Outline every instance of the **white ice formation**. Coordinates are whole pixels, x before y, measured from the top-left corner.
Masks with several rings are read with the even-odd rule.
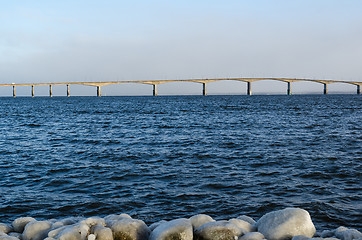
[[[151,233],[149,239],[150,240],[168,240],[172,239],[183,240],[193,240],[193,228],[190,220],[188,219],[180,218],[182,219],[177,219],[159,224]]]
[[[152,224],[148,227],[142,220],[134,219],[130,216],[126,214],[114,215],[110,215],[103,218],[99,217],[81,218],[51,219],[47,221],[38,221],[31,217],[24,217],[16,219],[11,224],[0,223],[0,240],[117,240],[262,240],[266,239],[275,240],[362,240],[362,233],[355,229],[351,229],[344,227],[340,227],[334,230],[325,230],[320,233],[316,234],[316,230],[308,212],[302,209],[296,208],[287,208],[282,210],[269,213],[263,216],[256,222],[251,218],[245,215],[227,220],[222,220],[216,221],[208,215],[202,214],[193,216],[188,219],[184,218],[167,221],[162,220],[156,223]]]
[[[256,225],[259,232],[263,234],[267,239],[273,240],[286,239],[290,239],[298,235],[303,235],[312,238],[316,232],[314,225],[308,212],[302,209],[298,208],[287,208],[282,210],[271,212],[265,215],[257,221]]]

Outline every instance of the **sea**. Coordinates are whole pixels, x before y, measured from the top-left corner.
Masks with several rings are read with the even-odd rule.
[[[162,220],[169,220],[201,214],[207,214],[217,220],[236,218],[241,215],[247,215],[257,220],[266,213],[290,207],[303,208],[309,212],[317,230],[332,229],[344,226],[362,231],[362,97],[358,95],[273,95],[235,96],[141,96],[121,97],[1,97],[0,103],[0,222],[9,223],[19,217],[30,216],[40,220],[55,218],[101,216],[126,213],[149,224]]]

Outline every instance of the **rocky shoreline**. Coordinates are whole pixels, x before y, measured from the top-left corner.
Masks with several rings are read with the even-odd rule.
[[[256,221],[249,217],[244,215],[228,220],[216,221],[209,216],[204,214],[195,215],[189,218],[182,218],[169,221],[161,221],[147,226],[142,220],[134,219],[130,216],[126,214],[114,215],[109,215],[103,218],[99,217],[81,218],[68,218],[60,220],[52,219],[45,221],[38,221],[31,217],[23,217],[16,219],[10,224],[4,223],[0,223],[0,240],[105,240],[216,240],[260,240],[264,239],[273,240],[281,240],[290,239],[294,240],[323,239],[334,240],[332,239],[350,240],[357,239],[362,240],[362,233],[355,229],[349,229],[342,226],[334,230],[329,230],[317,231],[308,212],[299,208],[287,208],[282,210],[271,212],[266,214]]]

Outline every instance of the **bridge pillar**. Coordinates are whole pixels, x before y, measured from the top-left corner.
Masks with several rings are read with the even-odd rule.
[[[101,97],[101,86],[97,86],[97,97]]]
[[[157,84],[153,84],[153,96],[157,96]]]
[[[287,82],[287,95],[291,95],[291,83],[289,82]]]
[[[326,83],[322,84],[324,85],[324,95],[328,94],[327,84]]]
[[[16,97],[16,90],[14,85],[13,88],[13,97]]]
[[[34,96],[34,85],[32,85],[31,88],[31,94],[33,98]]]
[[[207,96],[207,88],[206,83],[202,83],[203,85],[203,96]]]
[[[67,97],[69,97],[70,96],[69,85],[67,83]]]
[[[357,85],[357,94],[360,95],[361,93],[361,85]]]
[[[247,82],[247,95],[251,95],[252,94],[251,91],[251,82]]]
[[[49,97],[52,97],[52,85],[49,85]]]

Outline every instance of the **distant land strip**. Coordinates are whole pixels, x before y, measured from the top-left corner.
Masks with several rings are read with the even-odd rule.
[[[253,82],[265,80],[272,80],[286,82],[288,85],[287,91],[287,95],[291,95],[291,83],[294,82],[304,81],[315,82],[320,83],[324,85],[324,94],[328,94],[327,86],[328,84],[337,83],[342,83],[349,84],[357,86],[357,94],[361,94],[361,88],[362,82],[355,81],[351,81],[327,80],[309,79],[287,78],[217,78],[211,79],[205,78],[207,79],[185,79],[163,80],[154,80],[114,81],[74,82],[59,82],[37,83],[14,83],[0,84],[0,86],[13,86],[13,96],[16,97],[15,86],[32,86],[32,96],[34,96],[34,86],[49,85],[49,95],[52,96],[52,85],[67,85],[67,96],[70,96],[69,91],[69,85],[84,85],[97,87],[97,96],[101,97],[101,87],[106,85],[126,83],[135,83],[153,85],[153,95],[157,97],[157,85],[165,83],[178,82],[192,82],[199,83],[203,84],[203,95],[207,96],[206,84],[209,83],[219,81],[241,81],[247,83],[247,95],[251,95],[251,83]]]

